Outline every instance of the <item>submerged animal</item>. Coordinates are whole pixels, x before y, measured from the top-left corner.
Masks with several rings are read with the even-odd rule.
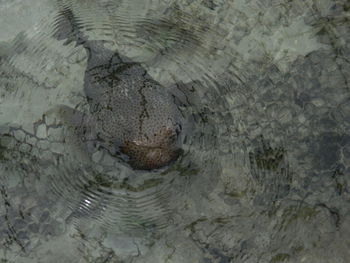
[[[54,36],[59,40],[66,39],[66,43],[74,41],[85,48],[88,56],[87,66],[84,79],[84,90],[90,109],[89,116],[71,118],[76,124],[81,125],[80,134],[90,140],[98,140],[102,146],[114,155],[122,156],[134,169],[150,170],[163,167],[176,160],[181,151],[178,145],[178,140],[182,127],[183,119],[171,95],[166,88],[152,78],[140,64],[132,61],[105,47],[103,41],[89,40],[81,31],[77,20],[71,10],[62,10],[58,18],[57,29]]]

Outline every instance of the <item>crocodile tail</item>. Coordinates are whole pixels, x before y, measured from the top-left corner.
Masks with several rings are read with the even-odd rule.
[[[65,46],[73,41],[75,41],[78,45],[82,45],[85,47],[88,39],[81,30],[83,26],[82,22],[75,16],[70,7],[66,7],[62,6],[60,9],[56,18],[55,27],[53,36],[58,40],[62,40],[66,39]]]
[[[66,45],[74,41],[75,41],[77,45],[82,45],[86,50],[89,57],[88,68],[94,67],[111,60],[110,63],[114,63],[114,64],[128,61],[127,57],[122,60],[122,59],[118,52],[112,51],[104,47],[106,41],[102,40],[89,40],[87,36],[82,32],[83,27],[83,23],[73,12],[71,8],[63,5],[61,5],[56,19],[55,27],[53,36],[58,40],[67,40],[63,43]]]

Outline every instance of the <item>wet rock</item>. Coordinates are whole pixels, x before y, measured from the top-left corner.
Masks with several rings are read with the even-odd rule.
[[[48,211],[44,211],[40,217],[39,221],[41,222],[39,223],[43,223],[47,221],[48,221],[48,220],[50,217],[50,213]]]
[[[19,231],[18,233],[17,231],[16,237],[23,242],[26,241],[30,240],[29,239],[28,233],[25,231]]]
[[[345,136],[342,142],[343,148],[342,150],[345,158],[346,160],[350,160],[350,136]]]
[[[336,133],[324,133],[315,138],[315,140],[310,144],[311,148],[310,150],[314,157],[314,162],[315,166],[319,169],[331,169],[339,161],[340,157],[340,144],[342,140],[342,136]]]
[[[18,218],[20,219],[16,219],[14,222],[13,227],[17,230],[24,229],[22,228],[26,227],[27,223],[24,219]]]
[[[29,231],[33,233],[38,233],[39,231],[39,225],[36,223],[30,223],[32,224],[28,225],[28,229],[27,227],[28,231]]]
[[[285,107],[281,109],[279,109],[279,110],[277,114],[278,114],[278,119],[281,123],[285,124],[289,123],[292,119],[292,110],[289,108]]]
[[[96,151],[96,152],[92,154],[92,158],[93,162],[98,163],[100,162],[103,155],[103,152],[101,151]]]
[[[0,142],[1,146],[8,148],[12,148],[14,147],[16,142],[14,138],[8,135],[2,135],[0,138]]]
[[[36,136],[41,139],[43,139],[47,137],[47,126],[44,124],[42,124],[38,126],[36,132]]]
[[[48,224],[43,224],[40,228],[40,232],[41,234],[46,236],[50,235],[50,236],[54,235],[55,231],[52,225]]]
[[[21,130],[16,130],[14,133],[15,138],[19,141],[24,141],[26,134]]]
[[[322,107],[325,103],[325,101],[323,99],[319,98],[315,98],[311,100],[311,103],[315,105],[317,107]]]
[[[30,152],[30,151],[32,147],[28,144],[26,144],[22,143],[19,148],[20,153],[21,152],[26,153]]]

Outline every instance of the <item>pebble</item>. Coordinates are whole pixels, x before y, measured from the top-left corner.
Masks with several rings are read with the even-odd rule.
[[[22,130],[18,130],[14,132],[14,134],[15,138],[19,141],[24,141],[26,135]]]
[[[13,148],[15,144],[15,140],[11,137],[5,136],[1,137],[0,138],[0,145],[5,147],[8,148]]]
[[[28,144],[24,144],[24,143],[19,146],[19,151],[24,153],[28,153],[31,149],[31,146]]]
[[[98,163],[99,163],[101,159],[103,154],[102,151],[95,151],[97,152],[93,153],[92,158],[93,162]]]
[[[316,99],[312,99],[311,102],[311,103],[317,107],[321,107],[325,104],[324,100],[323,100],[320,98],[314,98]]]
[[[103,165],[112,166],[113,166],[115,162],[115,158],[112,157],[108,154],[106,154],[103,159]]]
[[[36,136],[41,139],[43,139],[47,137],[47,126],[44,124],[40,124],[42,125],[39,125],[36,132]]]
[[[49,142],[44,140],[39,140],[41,141],[38,141],[37,145],[39,149],[44,150],[50,149],[49,148],[50,145]]]
[[[291,121],[292,119],[292,114],[290,109],[285,107],[286,108],[281,109],[279,113],[278,114],[278,118],[281,123],[287,123]]]
[[[50,146],[50,150],[55,153],[64,153],[65,149],[65,144],[61,143],[51,143]]]
[[[305,114],[301,114],[298,116],[298,120],[300,123],[304,123],[306,120],[305,116],[303,115]]]
[[[64,139],[62,135],[63,135],[63,132],[61,128],[49,128],[47,133],[50,140],[61,141],[63,142],[63,138]]]
[[[39,231],[39,225],[37,223],[33,223],[28,226],[28,230],[33,233],[38,233]]]
[[[35,145],[37,142],[37,138],[33,136],[27,135],[26,138],[26,143],[28,143],[30,145]]]

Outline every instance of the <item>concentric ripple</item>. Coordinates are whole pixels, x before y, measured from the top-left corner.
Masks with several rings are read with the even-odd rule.
[[[26,7],[18,13],[30,13],[31,20],[20,17],[21,28],[2,26],[0,48],[0,225],[1,261],[12,262],[75,262],[87,258],[92,262],[124,261],[129,262],[155,262],[151,255],[176,261],[185,259],[193,262],[256,261],[273,262],[286,259],[296,263],[306,258],[348,258],[345,244],[348,237],[349,194],[350,148],[350,113],[349,74],[350,66],[349,1],[249,1],[173,0],[169,1],[145,0],[36,0],[34,7],[21,1],[4,0],[0,2],[1,23],[8,7],[14,8],[10,13],[17,14],[17,7]],[[89,40],[98,41],[105,48],[141,65],[153,79],[170,92],[172,101],[184,118],[178,144],[183,152],[176,161],[158,170],[135,170],[121,157],[111,151],[100,138],[89,133],[90,126],[77,125],[78,121],[89,119],[90,105],[84,90],[84,75],[87,69],[88,54],[81,44],[74,40],[75,29],[68,38],[61,30],[65,15],[75,16],[74,26]],[[115,240],[126,233],[134,250],[120,251],[116,244],[127,239]],[[142,248],[148,240],[139,237],[157,237]],[[71,109],[65,115],[60,110],[64,107]],[[330,244],[331,254],[323,249]],[[99,249],[105,256],[96,255]],[[43,9],[33,10],[42,4]]]
[[[6,75],[13,76],[8,85],[9,91],[3,94],[9,100],[17,101],[22,96],[28,105],[24,105],[23,114],[17,121],[23,129],[28,129],[36,153],[43,161],[32,166],[46,177],[45,181],[64,208],[70,208],[67,212],[67,223],[73,222],[77,227],[96,224],[114,232],[136,233],[154,231],[178,225],[177,213],[192,199],[196,202],[214,188],[221,173],[221,156],[232,153],[234,146],[242,147],[242,142],[234,128],[239,126],[240,117],[232,115],[232,110],[248,100],[241,86],[246,72],[231,62],[230,57],[217,47],[225,45],[216,32],[211,30],[209,24],[202,22],[174,6],[164,6],[163,12],[158,11],[161,7],[149,1],[135,1],[131,4],[123,1],[84,2],[80,1],[58,1],[50,23],[44,21],[30,34],[20,35],[14,40],[11,52],[15,54],[2,63]],[[72,41],[57,41],[54,37],[63,18],[60,11],[70,9],[77,18],[77,27],[91,39],[105,40],[110,49],[115,50],[135,61],[142,61],[153,77],[171,91],[174,101],[186,120],[181,140],[182,156],[173,164],[163,170],[138,173],[102,149],[97,148],[92,152],[86,151],[84,145],[79,144],[73,129],[59,116],[55,115],[54,107],[63,104],[87,113],[87,103],[83,91],[83,77],[86,65],[86,54],[82,47],[78,46]],[[9,106],[6,110],[9,122],[13,120],[10,113],[13,108]],[[236,54],[237,61],[241,56]]]
[[[167,227],[171,211],[175,207],[170,202],[169,198],[176,198],[170,188],[172,183],[160,178],[152,178],[134,185],[130,184],[126,178],[135,176],[134,174],[124,175],[127,177],[122,181],[118,183],[118,178],[108,178],[108,175],[102,173],[98,174],[94,174],[92,169],[83,173],[81,168],[72,175],[72,171],[62,173],[51,177],[52,187],[56,194],[62,198],[72,211],[70,215],[67,219],[67,223],[72,221],[78,226],[84,225],[84,223],[91,222],[107,228],[112,232],[119,232],[140,234],[144,231],[154,231]],[[174,175],[167,175],[167,180],[174,178]]]
[[[170,8],[165,6],[163,14],[159,12],[159,7],[145,1],[136,1],[131,4],[121,1],[108,1],[85,4],[78,1],[57,1],[56,10],[49,23],[40,23],[32,35],[20,35],[13,41],[12,52],[16,55],[6,58],[1,66],[15,78],[8,82],[14,89],[4,95],[15,100],[23,93],[24,100],[36,106],[23,111],[28,123],[18,120],[22,129],[28,129],[37,156],[43,160],[44,168],[35,164],[34,169],[46,176],[47,186],[57,198],[67,216],[66,223],[73,223],[78,227],[97,225],[113,232],[136,233],[152,232],[179,225],[179,212],[188,203],[188,199],[198,200],[198,193],[209,193],[215,186],[221,171],[221,156],[232,152],[232,144],[235,134],[233,128],[240,120],[233,117],[231,111],[232,107],[237,107],[246,99],[244,93],[237,87],[242,84],[243,73],[233,66],[229,66],[229,60],[225,53],[217,49],[219,39],[215,32],[209,29],[209,25],[201,23],[190,15],[174,6]],[[181,141],[182,155],[176,162],[161,170],[147,172],[135,171],[103,149],[95,145],[93,150],[79,142],[76,132],[54,108],[58,105],[68,105],[82,112],[88,112],[86,97],[83,93],[83,77],[86,65],[86,54],[84,49],[71,40],[58,41],[54,39],[62,19],[63,10],[71,10],[76,17],[76,26],[91,39],[104,40],[109,48],[117,51],[133,60],[143,63],[151,76],[165,86],[173,95],[174,102],[183,115],[185,120]],[[219,60],[221,67],[215,66]],[[31,63],[36,67],[26,67]],[[9,122],[11,106],[8,110]],[[26,84],[19,88],[18,83]],[[42,101],[44,95],[48,100]]]
[[[79,145],[72,146],[76,140],[74,132],[68,128],[64,131],[53,131],[57,129],[66,128],[60,121],[49,124],[43,118],[42,125],[55,134],[62,132],[70,144],[65,145],[60,161],[62,165],[49,176],[54,191],[72,211],[67,222],[73,221],[77,226],[87,225],[92,222],[116,232],[138,233],[140,231],[154,231],[171,226],[175,212],[184,201],[188,187],[205,188],[212,184],[220,170],[216,152],[218,128],[216,124],[223,110],[216,105],[221,95],[216,84],[214,74],[205,69],[204,60],[205,53],[204,40],[207,29],[193,23],[189,16],[185,14],[157,18],[153,16],[131,16],[132,8],[127,12],[120,6],[108,5],[108,16],[103,16],[104,22],[98,22],[99,18],[96,14],[88,13],[96,9],[79,5],[79,8],[68,2],[61,1],[59,8],[72,10],[77,17],[77,27],[91,38],[107,40],[112,49],[117,40],[117,48],[128,56],[138,58],[138,51],[150,50],[148,58],[143,55],[139,58],[149,67],[151,72],[168,86],[174,97],[174,101],[186,119],[181,140],[183,154],[177,162],[162,170],[151,172],[138,172],[134,171],[102,149],[98,149],[88,157]],[[190,72],[186,72],[187,67],[200,76],[199,70],[206,71],[201,77],[210,81],[203,85],[200,80],[194,79]],[[54,20],[53,35],[57,30],[57,26],[62,18],[58,15]],[[175,72],[180,69],[186,74],[182,77],[176,76]],[[70,154],[74,151],[79,152],[72,163]],[[86,103],[78,104],[78,109],[84,111]],[[184,61],[189,52],[193,52],[189,61]],[[99,14],[99,8],[105,11],[106,5],[96,7]],[[132,49],[128,50],[125,43],[132,44]],[[186,65],[191,60],[192,65]],[[159,68],[161,71],[151,71]],[[214,91],[219,92],[215,96]],[[220,107],[225,107],[224,103]]]

